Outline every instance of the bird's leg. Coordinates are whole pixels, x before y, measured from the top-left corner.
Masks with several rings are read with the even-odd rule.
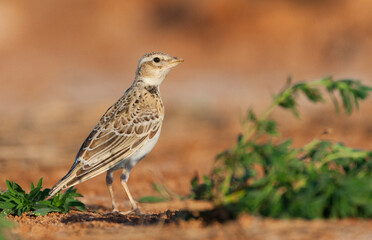
[[[140,211],[136,203],[131,194],[127,185],[127,182],[129,175],[128,171],[125,169],[123,169],[123,171],[120,177],[121,183],[129,199],[132,206],[132,210],[125,213],[135,212],[139,214],[140,214]]]
[[[113,180],[113,172],[111,171],[107,171],[106,178],[106,184],[108,188],[110,195],[112,203],[112,212],[118,212],[117,204],[116,204],[115,200],[112,186]]]

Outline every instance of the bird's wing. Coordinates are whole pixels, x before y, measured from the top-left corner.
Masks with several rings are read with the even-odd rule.
[[[83,144],[77,155],[75,162],[69,172],[51,191],[52,195],[60,189],[64,189],[91,178],[105,171],[119,163],[122,160],[129,157],[142,147],[160,131],[163,119],[162,104],[160,98],[152,102],[146,101],[145,97],[138,97],[139,92],[133,94],[127,93],[115,104],[109,108]]]

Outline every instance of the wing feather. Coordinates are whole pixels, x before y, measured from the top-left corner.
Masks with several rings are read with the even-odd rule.
[[[123,97],[115,104],[109,108],[92,131],[81,147],[77,155],[74,163],[68,174],[58,182],[51,192],[51,195],[58,191],[79,183],[106,171],[120,162],[120,161],[129,157],[151,140],[161,128],[162,122],[164,116],[163,107],[160,97],[146,91],[141,92],[132,88],[132,91],[127,90]]]

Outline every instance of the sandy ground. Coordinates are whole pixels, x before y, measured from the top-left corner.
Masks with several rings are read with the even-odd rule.
[[[89,211],[84,213],[74,211],[68,214],[51,214],[44,217],[24,216],[11,218],[19,223],[11,232],[27,239],[63,239],[67,237],[71,239],[117,239],[124,236],[130,239],[220,239],[232,238],[237,239],[368,239],[372,236],[372,221],[351,219],[320,221],[264,219],[243,214],[238,220],[222,224],[216,223],[206,225],[199,220],[185,221],[178,217],[178,211],[183,210],[195,211],[212,208],[207,202],[181,201],[151,204],[139,203],[144,216],[110,214],[110,199],[105,185],[104,174],[100,176],[78,185],[78,191],[84,195],[82,201],[88,205]],[[188,194],[190,190],[190,179],[196,174],[207,174],[212,165],[215,154],[231,145],[235,140],[239,128],[233,120],[213,112],[212,119],[210,114],[180,113],[169,111],[161,140],[170,138],[175,141],[160,141],[152,153],[132,170],[129,186],[135,199],[150,195],[158,195],[152,188],[152,182],[162,183],[172,192],[182,195]],[[60,130],[55,130],[54,124],[44,123],[41,117],[36,120],[29,116],[28,121],[32,122],[31,126],[19,124],[14,138],[7,139],[8,145],[3,143],[0,173],[3,178],[17,181],[29,191],[29,181],[36,182],[39,177],[43,176],[45,186],[50,187],[66,173],[70,166],[79,141],[74,139],[74,134],[78,135],[85,130],[84,120],[63,121],[60,114],[57,118],[63,123],[59,125]],[[307,142],[313,137],[319,137],[322,130],[332,128],[334,132],[325,137],[336,140],[344,136],[349,136],[345,140],[349,145],[364,146],[370,141],[371,124],[357,114],[353,117],[332,114],[324,107],[321,111],[322,116],[328,115],[327,120],[311,117],[289,127],[282,123],[283,137],[295,137],[294,145],[300,145]],[[116,174],[114,189],[121,211],[130,210],[130,205],[118,181],[120,175]],[[47,135],[55,149],[45,148],[44,144],[37,144],[41,137]],[[278,111],[273,115],[279,119],[290,116],[287,112]],[[23,135],[22,142],[17,142],[18,135]],[[35,129],[39,129],[41,133],[35,135]],[[0,184],[3,190],[6,184],[2,182]],[[291,117],[285,120],[296,122]],[[10,128],[2,128],[3,133]],[[71,133],[65,136],[66,131]],[[208,116],[208,121],[203,120]],[[14,119],[13,124],[18,124]],[[183,130],[175,131],[174,128]],[[44,135],[44,131],[49,133]]]
[[[0,6],[0,137],[0,188],[5,189],[5,179],[16,181],[28,190],[29,184],[43,177],[45,187],[52,187],[69,169],[81,144],[107,108],[118,99],[132,81],[138,59],[145,52],[159,50],[185,59],[184,63],[171,72],[161,87],[166,113],[161,137],[153,151],[133,169],[128,184],[135,199],[156,194],[152,187],[153,182],[163,183],[170,191],[184,196],[190,192],[190,179],[196,174],[207,174],[213,165],[214,157],[234,143],[240,130],[239,119],[251,105],[258,113],[270,103],[272,94],[284,84],[288,75],[292,75],[295,81],[316,79],[332,73],[337,78],[358,78],[371,85],[372,37],[371,2],[367,0],[285,1],[201,1],[193,0],[173,1],[169,0],[124,2],[116,1],[107,2],[78,0],[61,2],[57,4],[25,1],[1,1]],[[139,204],[145,215],[141,217],[109,214],[110,201],[104,174],[76,186],[91,211],[85,213],[53,214],[43,217],[22,216],[13,219],[20,223],[11,231],[26,239],[119,239],[262,239],[372,239],[372,221],[354,219],[319,221],[265,219],[244,215],[236,221],[205,226],[201,221],[185,222],[175,217],[181,209],[203,209],[210,206],[196,202],[173,202],[157,204]],[[371,98],[360,105],[360,110],[351,116],[335,114],[331,106],[313,106],[300,99],[301,120],[297,120],[286,111],[276,110],[273,116],[278,122],[284,138],[294,138],[294,146],[300,146],[318,137],[339,141],[356,148],[371,149],[372,131]],[[114,190],[121,210],[127,210],[130,206],[119,182],[119,175],[115,174]],[[329,135],[321,136],[325,129],[329,130]]]
[[[340,239],[370,239],[372,235],[372,221],[352,219],[342,220],[315,220],[311,221],[303,220],[282,220],[264,219],[243,214],[239,219],[222,224],[216,223],[205,225],[201,221],[192,220],[187,222],[179,219],[177,211],[163,210],[172,205],[172,203],[166,207],[155,204],[145,210],[145,215],[139,216],[112,214],[108,214],[106,208],[83,213],[79,212],[72,212],[68,214],[50,214],[45,217],[37,217],[23,216],[14,218],[18,223],[17,227],[7,234],[13,237],[17,234],[26,239],[63,239],[67,237],[72,240],[77,239],[119,239],[123,238],[134,239],[253,239],[319,239],[323,240]],[[185,203],[173,203],[173,207],[185,207]],[[195,206],[199,203],[191,203]],[[156,209],[153,213],[150,209]]]

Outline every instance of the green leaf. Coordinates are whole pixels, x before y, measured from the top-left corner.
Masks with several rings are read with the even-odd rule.
[[[8,180],[6,180],[6,184],[9,191],[14,194],[18,194],[17,193],[13,188],[11,182]]]
[[[34,214],[37,216],[44,216],[49,213],[52,212],[60,212],[61,210],[57,208],[40,208],[32,212]]]
[[[139,202],[144,203],[150,203],[163,202],[169,200],[163,197],[151,196],[146,196],[144,197],[140,197],[142,198],[138,199]]]
[[[254,122],[257,121],[257,118],[252,109],[249,109],[248,112],[248,118],[249,120]]]
[[[154,190],[159,193],[162,197],[166,199],[170,199],[170,195],[164,186],[165,185],[154,183],[153,186]]]
[[[0,209],[3,210],[10,209],[16,206],[14,203],[10,202],[0,201]]]
[[[68,207],[75,207],[77,210],[82,211],[86,211],[86,209],[85,204],[79,201],[75,200],[73,201],[72,201],[68,203]]]
[[[43,178],[40,178],[38,182],[37,187],[41,187],[40,188],[42,187]]]

